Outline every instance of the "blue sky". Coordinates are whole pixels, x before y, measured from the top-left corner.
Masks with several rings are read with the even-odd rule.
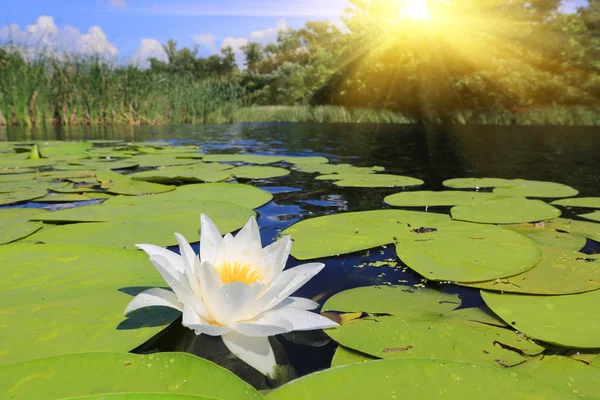
[[[70,47],[82,52],[98,50],[124,61],[134,59],[143,64],[148,55],[161,57],[160,44],[173,37],[182,45],[191,46],[197,43],[201,48],[201,55],[207,55],[217,52],[224,45],[230,45],[237,49],[249,39],[264,42],[275,40],[278,29],[288,27],[299,28],[308,20],[325,19],[337,22],[349,3],[345,0],[155,0],[2,0],[0,4],[0,40],[9,36],[23,42],[45,43],[50,47],[60,42],[64,47]],[[566,0],[569,4],[565,5],[565,10],[572,10],[578,5],[584,4],[586,0]]]

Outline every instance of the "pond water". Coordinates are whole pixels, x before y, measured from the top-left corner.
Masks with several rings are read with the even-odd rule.
[[[242,124],[215,126],[115,127],[53,127],[35,130],[16,128],[0,131],[0,140],[53,140],[120,139],[133,142],[152,140],[167,141],[172,144],[198,144],[205,153],[244,153],[325,156],[333,163],[347,163],[356,166],[383,166],[387,173],[410,176],[426,181],[418,190],[443,190],[442,182],[450,178],[475,177],[519,178],[563,183],[579,190],[581,196],[600,196],[600,133],[597,128],[507,127],[474,126],[466,127],[435,127],[394,125],[298,124]],[[389,208],[382,201],[385,196],[401,191],[397,189],[343,188],[332,185],[330,181],[315,180],[312,174],[293,171],[290,175],[278,178],[252,181],[253,185],[274,193],[274,200],[257,210],[264,244],[273,241],[282,230],[303,219],[335,213]],[[422,278],[399,263],[395,268],[364,266],[369,263],[397,258],[392,245],[344,256],[313,260],[324,262],[327,266],[318,276],[300,289],[297,296],[313,298],[322,304],[330,296],[348,288],[380,284],[420,285]],[[329,366],[335,346],[325,335],[298,333],[279,338],[298,376]],[[189,342],[192,332],[178,327],[176,322],[166,337],[153,345],[165,351],[180,348],[171,341],[188,341],[184,348],[202,355],[201,345]],[[478,290],[446,285],[445,291],[460,294],[464,308],[483,305]],[[593,253],[598,252],[598,245],[590,242],[583,251]],[[427,210],[448,214],[450,207],[437,207]],[[572,218],[576,213],[567,210],[563,217]],[[303,263],[291,258],[288,267]],[[423,211],[422,207],[409,209]]]

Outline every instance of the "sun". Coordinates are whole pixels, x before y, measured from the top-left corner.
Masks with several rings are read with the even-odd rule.
[[[401,18],[410,18],[416,21],[422,21],[426,22],[430,20],[430,14],[429,10],[427,6],[427,0],[398,0],[399,2],[406,3],[405,7],[401,10],[400,15]]]

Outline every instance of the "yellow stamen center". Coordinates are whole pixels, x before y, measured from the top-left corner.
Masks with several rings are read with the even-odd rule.
[[[224,285],[233,282],[242,282],[249,285],[257,281],[262,280],[262,277],[257,270],[252,268],[250,264],[242,264],[237,262],[233,263],[226,261],[216,268]]]

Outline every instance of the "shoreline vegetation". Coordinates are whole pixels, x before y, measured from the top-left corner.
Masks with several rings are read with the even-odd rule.
[[[78,54],[21,43],[0,43],[0,126],[22,126],[26,127],[124,124],[129,125],[216,124],[256,122],[389,123],[600,126],[600,1],[595,1],[571,14],[559,13],[557,2],[542,0],[533,7],[527,3],[493,8],[468,0],[469,7],[453,7],[452,3],[436,5],[444,23],[428,24],[388,18],[399,13],[400,2],[358,0],[343,18],[346,30],[326,21],[307,22],[303,28],[279,31],[277,41],[267,45],[249,41],[238,53],[227,47],[218,54],[200,58],[197,48],[179,47],[173,39],[164,44],[165,60],[150,59],[147,68],[119,63],[100,54]],[[480,28],[487,21],[502,21],[491,35]],[[493,36],[511,39],[496,40]]]

